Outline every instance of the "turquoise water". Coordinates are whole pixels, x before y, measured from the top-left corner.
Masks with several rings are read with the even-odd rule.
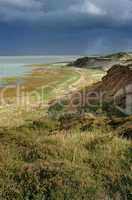
[[[2,56],[4,57],[0,57],[0,78],[6,77],[17,76],[22,75],[30,71],[31,71],[31,67],[25,67],[25,65],[36,64],[47,64],[59,62],[64,62],[71,61],[77,58],[76,56],[15,56]]]

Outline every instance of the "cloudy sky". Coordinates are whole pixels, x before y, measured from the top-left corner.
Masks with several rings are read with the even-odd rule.
[[[120,51],[132,51],[132,0],[0,0],[0,55],[19,55],[36,54],[41,55],[45,54],[52,55],[62,54],[69,55],[99,54]]]

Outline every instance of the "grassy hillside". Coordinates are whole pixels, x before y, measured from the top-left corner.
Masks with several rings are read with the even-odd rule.
[[[63,115],[56,119],[49,116],[39,121],[35,121],[28,125],[8,130],[1,128],[0,133],[0,156],[1,160],[0,167],[0,199],[32,199],[36,200],[49,199],[72,199],[103,199],[107,198],[112,199],[131,199],[131,188],[132,178],[131,167],[132,161],[131,157],[132,151],[132,145],[131,141],[118,137],[110,127],[105,125],[105,120],[95,119],[94,122],[89,125],[90,119],[83,118],[79,117],[79,120],[75,120],[73,116],[71,118]]]
[[[64,102],[69,103],[69,99],[76,90],[82,90],[83,87],[91,85],[102,77],[103,72],[99,70],[78,70],[71,68],[61,68],[62,75],[58,68],[52,71],[49,79],[49,73],[39,69],[36,73],[40,72],[38,79],[32,78],[33,74],[26,78],[27,89],[31,89],[30,84],[33,83],[33,89],[38,91],[38,86],[43,85],[46,80],[50,84],[55,77],[52,73],[55,73],[59,84],[57,82],[57,96],[63,100],[54,102],[54,98],[48,98],[50,103],[47,109],[37,107],[26,112],[24,110],[20,115],[16,115],[16,110],[10,112],[10,108],[1,107],[0,140],[0,200],[6,200],[10,199],[13,200],[80,200],[84,199],[89,200],[116,199],[123,200],[132,200],[132,192],[131,188],[132,182],[132,141],[120,134],[119,129],[127,123],[131,124],[132,118],[124,116],[114,110],[107,110],[106,104],[101,108],[97,106],[96,109],[91,109],[86,105],[82,108],[77,108],[73,113],[69,106],[66,110]],[[9,98],[13,98],[12,94]],[[17,116],[14,120],[13,116]],[[14,121],[11,126],[11,121]],[[51,105],[51,100],[53,101]],[[16,123],[18,121],[21,123]]]
[[[101,56],[97,56],[85,57],[79,58],[75,61],[69,64],[69,65],[78,67],[79,68],[85,68],[89,69],[91,68],[104,69],[106,71],[110,68],[115,64],[132,64],[132,55],[131,53],[121,52],[120,53],[116,53],[108,55]]]

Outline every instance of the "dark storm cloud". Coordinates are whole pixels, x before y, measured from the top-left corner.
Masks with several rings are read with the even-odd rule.
[[[132,0],[59,0],[0,0],[0,40],[1,44],[0,49],[1,54],[8,51],[10,54],[12,48],[14,53],[18,52],[18,48],[21,53],[27,52],[31,54],[33,53],[58,54],[62,53],[65,54],[73,54],[96,53],[123,50],[130,50],[132,45],[132,37],[131,39],[132,31]]]
[[[50,22],[52,26],[52,22],[56,22],[67,21],[74,21],[77,25],[78,21],[77,22],[76,18],[81,21],[82,20],[87,21],[92,24],[97,23],[97,18],[99,23],[106,21],[110,22],[110,20],[114,23],[118,22],[122,23],[126,23],[130,20],[132,19],[132,2],[129,0],[116,0],[118,1],[112,0],[110,1],[108,0],[57,0],[0,0],[0,16],[1,16],[0,20],[3,21],[17,21],[19,20],[36,22],[35,21],[42,23]]]

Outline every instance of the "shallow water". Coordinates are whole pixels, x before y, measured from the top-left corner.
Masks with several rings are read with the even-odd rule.
[[[25,65],[36,64],[47,64],[59,62],[64,62],[71,61],[77,58],[75,57],[77,56],[2,56],[4,57],[0,57],[0,78],[7,77],[23,75],[25,73],[30,71],[31,69],[31,67],[25,67]]]

